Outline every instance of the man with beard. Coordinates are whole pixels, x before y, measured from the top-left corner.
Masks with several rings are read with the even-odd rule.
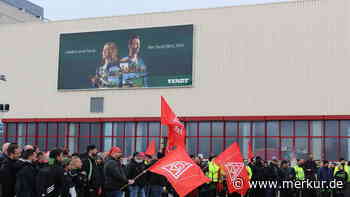
[[[102,176],[98,167],[97,164],[96,160],[98,151],[96,146],[94,145],[89,145],[88,147],[87,145],[87,149],[86,153],[81,156],[83,162],[82,171],[86,172],[88,179],[88,183],[85,189],[85,196],[88,197],[96,197],[98,196],[103,184]]]
[[[122,197],[124,192],[122,190],[123,187],[128,184],[131,185],[135,183],[135,181],[133,180],[128,180],[127,177],[125,170],[121,162],[122,152],[120,148],[118,147],[112,147],[109,152],[108,155],[107,160],[104,165],[105,183],[105,185],[106,197]]]

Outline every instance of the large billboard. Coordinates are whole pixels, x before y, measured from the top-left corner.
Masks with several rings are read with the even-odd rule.
[[[151,88],[174,87],[187,87],[192,85],[193,39],[193,25],[184,25],[180,26],[158,27],[153,28],[131,29],[110,31],[60,34],[59,66],[58,83],[58,90],[98,89],[125,88]]]

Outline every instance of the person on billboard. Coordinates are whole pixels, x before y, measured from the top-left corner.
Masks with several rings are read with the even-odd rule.
[[[123,85],[131,87],[137,87],[139,86],[144,87],[148,87],[146,73],[147,68],[143,60],[140,56],[141,41],[140,36],[136,35],[133,35],[129,40],[128,44],[129,52],[128,57],[124,57],[121,61],[120,66],[122,70],[123,74]],[[141,79],[141,81],[137,83],[137,79]]]
[[[102,62],[100,67],[96,70],[96,74],[95,76],[91,78],[91,80],[93,87],[97,88],[116,87],[120,87],[122,86],[121,79],[121,70],[119,64],[120,59],[118,55],[118,48],[116,44],[112,42],[109,42],[104,45],[102,52]]]

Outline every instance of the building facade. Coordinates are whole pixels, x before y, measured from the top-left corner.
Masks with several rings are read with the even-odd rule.
[[[27,24],[11,25],[0,29],[0,41],[5,52],[0,54],[3,64],[2,69],[8,80],[0,85],[0,103],[10,103],[10,111],[1,114],[4,125],[4,131],[0,137],[1,142],[16,141],[22,144],[37,144],[43,150],[66,146],[73,152],[84,151],[86,145],[92,143],[98,145],[101,150],[108,150],[113,144],[122,147],[128,156],[135,151],[144,151],[150,141],[155,140],[159,148],[166,142],[167,129],[160,125],[160,96],[165,96],[187,127],[187,147],[190,154],[201,153],[208,156],[220,153],[233,142],[237,141],[240,145],[243,153],[247,155],[248,143],[252,142],[255,154],[269,160],[274,156],[284,159],[290,159],[294,154],[298,157],[304,157],[308,153],[313,153],[316,159],[338,160],[340,156],[350,160],[350,95],[347,90],[349,67],[349,53],[350,3],[345,0],[305,0],[249,6],[241,6],[111,17],[52,22],[41,24]],[[59,54],[60,35],[70,33],[107,31],[193,24],[193,87],[183,88],[164,88],[93,90],[58,90]],[[104,113],[90,113],[90,102],[93,97],[104,98]],[[14,43],[23,43],[22,47],[13,47]]]
[[[40,22],[44,20],[44,9],[41,7],[30,2],[26,0],[0,0],[0,24],[12,24],[16,23],[33,22]]]

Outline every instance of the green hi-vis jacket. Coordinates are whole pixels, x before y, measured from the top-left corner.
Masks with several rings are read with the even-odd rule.
[[[246,167],[248,174],[250,181],[253,175],[252,170],[250,167],[250,166],[247,165]]]
[[[213,162],[209,162],[208,165],[208,173],[207,171],[206,175],[212,182],[218,182],[219,180],[219,173],[220,167]]]
[[[344,165],[344,171],[348,174],[348,178],[347,182],[350,182],[350,166],[346,165]],[[336,167],[334,171],[334,176],[339,170],[339,165],[337,166]]]
[[[296,176],[296,180],[303,181],[305,178],[304,169],[302,167],[298,166],[294,166],[293,168],[294,168]]]

